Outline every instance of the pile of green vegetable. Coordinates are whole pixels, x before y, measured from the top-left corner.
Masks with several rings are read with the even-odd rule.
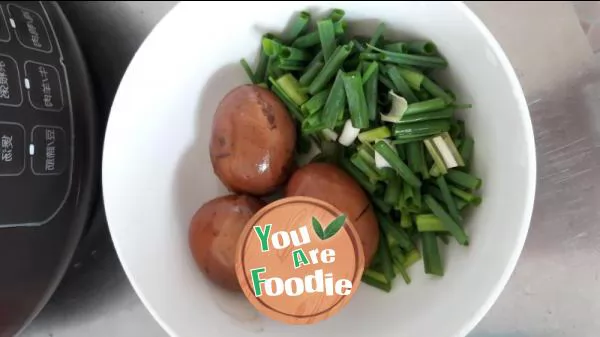
[[[282,100],[298,123],[299,139],[297,146],[298,158],[311,154],[309,161],[325,161],[335,163],[344,169],[366,190],[376,208],[381,234],[377,256],[364,272],[363,282],[390,292],[394,277],[399,275],[408,283],[412,282],[406,269],[423,257],[425,273],[443,276],[444,269],[438,246],[440,240],[447,245],[451,237],[462,245],[469,245],[469,237],[465,232],[462,212],[470,206],[481,204],[481,198],[474,193],[481,187],[481,180],[469,172],[475,142],[466,134],[464,122],[455,117],[456,110],[470,108],[469,104],[458,104],[453,93],[436,82],[432,77],[436,71],[447,67],[447,63],[432,41],[403,41],[389,40],[384,36],[385,24],[381,23],[371,37],[348,36],[344,10],[334,9],[328,17],[311,24],[311,14],[302,11],[282,36],[264,35],[257,67],[253,71],[245,60],[240,61],[252,82],[269,88]]]

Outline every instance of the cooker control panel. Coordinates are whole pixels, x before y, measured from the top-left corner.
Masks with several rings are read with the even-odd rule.
[[[67,70],[63,63],[62,53],[49,19],[41,2],[0,2],[0,223],[0,227],[37,226],[47,223],[58,213],[67,198],[72,181],[73,133],[73,114],[67,77]]]

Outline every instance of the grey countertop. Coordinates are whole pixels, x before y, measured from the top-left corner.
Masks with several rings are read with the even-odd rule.
[[[600,329],[600,205],[600,55],[594,53],[595,38],[591,22],[600,17],[600,4],[564,2],[493,2],[468,2],[470,6],[494,34],[508,55],[519,76],[528,100],[534,127],[538,161],[538,187],[533,218],[525,248],[510,282],[492,309],[471,334],[472,337],[562,336],[595,337]],[[99,226],[93,240],[86,243],[89,253],[78,256],[65,280],[49,304],[22,336],[27,337],[133,336],[162,337],[167,336],[142,305],[125,277],[111,243],[106,227]],[[153,27],[175,3],[88,2],[84,3],[64,3],[65,10],[72,21],[86,54],[94,56],[89,61],[92,72],[98,74],[99,95],[104,98],[104,108],[108,107],[124,70],[137,48]],[[101,213],[95,221],[104,222]]]

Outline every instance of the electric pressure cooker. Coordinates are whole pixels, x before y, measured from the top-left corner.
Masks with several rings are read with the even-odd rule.
[[[2,2],[0,4],[0,293],[0,337],[12,336],[24,328],[35,316],[48,300],[65,272],[91,213],[97,193],[99,181],[100,142],[91,87],[83,57],[72,30],[56,2]]]

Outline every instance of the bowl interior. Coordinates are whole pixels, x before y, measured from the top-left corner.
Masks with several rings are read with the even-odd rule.
[[[126,73],[114,103],[106,136],[103,169],[104,194],[109,225],[117,251],[128,276],[142,300],[162,326],[173,336],[246,336],[258,331],[267,336],[330,336],[334,334],[349,336],[456,336],[466,334],[481,318],[496,299],[513,269],[524,242],[531,214],[535,184],[535,157],[531,124],[523,95],[513,70],[495,40],[472,13],[459,3],[355,2],[200,3],[180,4],[161,22],[141,47]],[[485,201],[469,216],[467,229],[472,243],[467,249],[453,242],[442,247],[446,274],[443,278],[426,277],[421,263],[411,268],[412,284],[406,286],[398,279],[391,294],[362,285],[349,305],[332,318],[312,326],[285,326],[258,315],[241,295],[235,296],[221,291],[208,282],[196,267],[188,248],[187,233],[190,217],[203,202],[227,192],[213,173],[208,153],[212,116],[219,101],[232,87],[248,81],[238,62],[243,56],[253,61],[263,32],[281,32],[295,12],[305,9],[322,16],[334,7],[345,8],[353,30],[360,34],[371,34],[380,20],[386,23],[390,38],[425,38],[433,40],[451,65],[441,79],[457,94],[461,102],[473,103],[474,108],[463,113],[470,134],[475,138],[474,171],[485,181],[481,192]]]

